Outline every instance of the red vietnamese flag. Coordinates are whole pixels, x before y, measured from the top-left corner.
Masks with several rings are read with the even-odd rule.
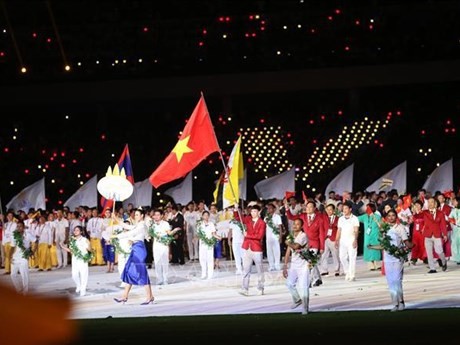
[[[372,215],[373,213],[373,212],[370,206],[368,204],[366,208],[366,212],[368,215]]]
[[[149,179],[150,183],[156,188],[164,184],[185,176],[210,154],[220,150],[205,102],[203,95],[201,97],[185,127],[181,136],[172,151],[160,165],[151,175]]]
[[[403,202],[402,209],[405,210],[411,207],[412,202],[412,198],[410,194],[407,195],[403,197]]]

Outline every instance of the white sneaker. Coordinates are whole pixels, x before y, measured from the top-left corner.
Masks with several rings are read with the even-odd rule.
[[[291,305],[291,309],[295,309],[296,308],[303,303],[301,302],[303,301],[299,300],[295,302]]]
[[[249,296],[248,290],[244,289],[241,289],[238,293],[244,296]]]
[[[395,312],[399,310],[399,306],[397,305],[395,305],[391,310],[391,312]]]
[[[86,295],[86,292],[85,291],[81,291],[80,293],[80,297],[82,297]]]
[[[405,308],[405,303],[403,302],[401,303],[400,303],[398,307],[398,311],[403,311]]]
[[[304,315],[308,315],[309,312],[308,309],[304,309],[304,311],[303,309],[301,314]]]
[[[264,295],[264,289],[258,289],[257,295]]]

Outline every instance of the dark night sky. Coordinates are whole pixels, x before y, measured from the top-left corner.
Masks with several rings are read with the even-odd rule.
[[[7,10],[23,60],[30,63],[30,73],[25,77],[17,73],[19,61],[9,30],[0,37],[0,59],[1,85],[5,87],[24,86],[41,87],[55,82],[94,81],[117,79],[134,80],[138,77],[204,75],[224,73],[370,65],[459,59],[458,24],[452,0],[435,7],[430,1],[415,2],[375,1],[352,5],[345,1],[325,2],[271,1],[244,2],[245,6],[226,1],[188,3],[175,0],[158,8],[146,1],[112,3],[83,1],[51,2],[68,60],[74,63],[74,70],[68,75],[56,66],[63,62],[44,4],[6,1]],[[232,96],[231,114],[224,114],[223,100],[218,97],[205,97],[221,148],[229,154],[240,127],[281,126],[288,149],[287,161],[298,166],[305,165],[314,148],[337,136],[343,127],[367,117],[383,121],[389,112],[401,111],[402,116],[393,116],[388,127],[375,137],[385,146],[366,145],[355,151],[344,162],[311,177],[311,184],[322,191],[331,179],[351,162],[355,162],[355,190],[362,189],[403,160],[408,160],[408,190],[414,192],[423,185],[427,175],[439,164],[453,156],[455,171],[458,159],[458,134],[444,131],[450,128],[457,129],[460,107],[458,82],[441,82],[434,84],[413,84],[362,88],[358,90],[326,90],[251,94]],[[3,206],[24,187],[45,175],[50,207],[56,206],[57,200],[66,200],[79,186],[79,181],[85,181],[95,174],[102,177],[109,166],[116,162],[125,144],[129,144],[135,180],[146,179],[171,150],[199,98],[198,92],[185,97],[153,98],[131,102],[114,99],[109,102],[50,102],[37,104],[15,100],[4,106],[0,131],[0,194]],[[214,153],[211,162],[205,161],[195,171],[194,198],[211,201],[215,172],[223,168]],[[252,185],[264,177],[249,164],[249,198],[255,198]],[[110,60],[124,55],[129,59],[126,69],[111,67]],[[258,12],[267,23],[266,30],[260,31],[261,23],[249,21],[248,15]],[[305,33],[285,31],[282,26],[295,27],[299,23],[304,23]],[[272,53],[278,49],[290,52],[290,56],[279,59]],[[222,44],[223,32],[240,38]],[[258,32],[258,37],[251,41],[245,38],[244,32]],[[132,59],[141,55],[146,59],[143,64],[132,64]],[[426,158],[418,152],[420,148],[433,150]],[[232,120],[224,125],[218,118],[232,115]],[[231,16],[230,24],[221,23],[219,17]],[[371,19],[375,29],[360,28]],[[7,27],[5,13],[0,18],[0,27]],[[337,47],[353,47],[349,53],[340,52]],[[84,61],[81,70],[75,67],[75,61]],[[460,176],[456,173],[454,186],[458,189]],[[50,164],[45,174],[38,167]],[[298,181],[298,192],[306,185]],[[315,27],[315,36],[308,29]],[[241,55],[249,56],[242,63]],[[26,121],[25,113],[33,118]],[[398,13],[414,14],[405,17]],[[269,168],[269,175],[276,173]]]

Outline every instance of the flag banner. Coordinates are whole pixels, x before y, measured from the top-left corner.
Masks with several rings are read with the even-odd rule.
[[[282,199],[285,195],[286,191],[295,191],[295,166],[289,170],[285,172],[266,179],[259,182],[255,184],[254,188],[258,197],[263,200],[270,199]]]
[[[247,199],[247,170],[245,167],[243,174],[243,178],[239,180],[239,198],[246,201]],[[241,157],[241,161],[243,161],[242,159]],[[242,163],[241,166],[243,165]]]
[[[128,144],[126,144],[118,161],[118,165],[120,172],[123,168],[124,170],[126,175],[126,179],[134,185],[134,179],[132,166],[131,161]],[[102,210],[103,213],[105,209],[112,209],[113,207],[113,200],[106,199],[102,196],[101,195],[100,203]],[[136,191],[134,188],[133,195],[135,195]]]
[[[166,190],[164,193],[172,198],[176,204],[186,205],[193,200],[192,185],[192,172],[190,172],[181,183]]]
[[[133,193],[129,198],[123,201],[123,207],[126,209],[129,203],[132,203],[136,209],[138,206],[151,206],[152,202],[152,198],[153,188],[148,178],[144,180],[135,183]]]
[[[220,150],[203,96],[202,95],[185,127],[178,141],[173,149],[167,157],[151,175],[149,179],[152,185],[156,188],[164,184],[185,176],[188,173],[210,154]]]
[[[235,204],[239,204],[239,182],[243,177],[244,173],[242,163],[242,157],[240,149],[241,145],[241,135],[237,141],[231,153],[227,166],[228,176],[224,181],[223,190],[223,207],[224,209]]]
[[[432,193],[433,196],[436,191],[444,192],[442,191],[453,190],[453,160],[452,158],[439,166],[429,175],[422,188]]]
[[[16,212],[21,210],[28,213],[29,209],[33,209],[37,210],[39,209],[46,210],[45,184],[45,178],[43,178],[29,186],[25,188],[19,193],[10,200],[6,205],[6,210],[12,209]]]
[[[213,193],[214,205],[215,203],[217,207],[220,211],[221,210],[223,209],[222,204],[223,206],[223,187],[225,176],[225,172],[222,172],[217,181],[215,181],[215,189]]]
[[[382,176],[364,190],[371,192],[373,191],[377,192],[383,191],[387,192],[393,189],[397,190],[398,194],[405,194],[407,187],[407,161],[403,162]]]
[[[352,164],[343,170],[332,180],[330,182],[326,188],[325,192],[325,196],[328,196],[330,191],[336,192],[336,194],[341,195],[346,191],[351,192],[353,191],[353,182],[354,164]]]
[[[63,205],[67,207],[73,212],[77,207],[82,206],[87,206],[90,208],[97,207],[98,192],[97,189],[97,175],[95,175],[79,188]]]

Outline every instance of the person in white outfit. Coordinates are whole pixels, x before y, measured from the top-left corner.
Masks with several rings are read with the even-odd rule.
[[[87,288],[89,271],[88,264],[92,257],[91,252],[91,243],[87,238],[82,236],[82,227],[77,225],[73,230],[74,236],[70,240],[69,248],[62,244],[62,248],[66,251],[72,254],[71,267],[72,265],[72,278],[75,282],[76,288],[75,292],[80,294],[80,296],[85,296]]]
[[[290,308],[294,309],[303,303],[303,309],[302,314],[305,315],[309,313],[309,298],[310,276],[310,270],[309,263],[303,259],[297,251],[307,246],[308,240],[306,234],[302,231],[303,225],[303,220],[299,218],[293,221],[292,229],[293,231],[292,235],[294,239],[292,243],[289,239],[285,241],[287,247],[283,269],[283,275],[287,280],[286,285],[292,297],[293,303]],[[288,267],[290,260],[290,266]]]
[[[114,223],[108,225],[105,230],[106,234],[104,235],[111,234],[109,239],[114,246],[117,255],[118,265],[118,271],[120,279],[121,280],[122,273],[125,267],[126,261],[130,254],[131,250],[131,244],[129,239],[125,238],[117,239],[112,236],[123,232],[123,228],[121,224],[123,221],[123,219],[117,217],[116,220],[112,221]],[[119,286],[123,289],[126,285],[122,280]]]
[[[62,210],[57,210],[57,217],[54,222],[55,228],[55,237],[54,237],[56,245],[56,252],[58,264],[58,268],[64,267],[65,268],[68,264],[68,255],[66,251],[61,247],[67,243],[69,231],[69,221],[65,218]]]
[[[345,280],[350,281],[355,281],[356,261],[358,244],[359,224],[359,220],[356,216],[352,214],[352,205],[351,201],[346,201],[343,205],[343,214],[339,219],[335,246],[339,249],[339,256],[344,272],[346,275]]]
[[[275,213],[277,207],[272,203],[267,203],[267,213],[264,219],[267,226],[265,240],[266,238],[266,250],[269,267],[269,271],[279,271],[280,269],[281,254],[280,241],[280,236],[282,221],[280,215]]]
[[[202,221],[197,224],[197,232],[199,240],[199,260],[201,268],[201,279],[212,279],[214,272],[214,248],[216,241],[221,239],[221,237],[217,235],[216,230],[214,223],[210,222],[209,219],[210,214],[209,211],[204,211],[201,216]]]
[[[387,212],[386,220],[390,227],[385,234],[389,237],[389,246],[387,247],[381,245],[377,246],[372,246],[372,249],[384,249],[385,274],[391,298],[393,305],[392,312],[405,310],[405,303],[403,293],[403,288],[404,258],[398,255],[395,250],[403,247],[412,248],[413,244],[409,240],[405,227],[401,224],[397,224],[397,219],[398,217],[396,211],[393,209]]]
[[[153,214],[153,221],[149,230],[149,234],[153,235],[153,252],[156,281],[156,285],[168,285],[169,260],[169,244],[174,239],[173,236],[178,230],[171,230],[171,225],[163,219],[164,214],[162,210],[156,209]]]
[[[243,273],[243,251],[242,246],[244,239],[243,224],[239,221],[235,219],[231,219],[229,223],[230,231],[229,229],[228,239],[231,244],[234,256],[236,270],[235,274],[240,275]]]
[[[184,214],[185,225],[186,231],[187,240],[187,244],[189,259],[192,262],[199,259],[199,246],[198,239],[196,233],[196,228],[197,222],[200,218],[199,212],[195,211],[195,204],[191,201],[187,206],[187,210]]]
[[[29,289],[29,276],[28,259],[30,254],[32,253],[30,247],[32,242],[34,242],[35,238],[29,235],[25,230],[25,226],[22,221],[18,221],[16,225],[16,230],[14,231],[11,243],[11,278],[14,286],[17,292],[26,295]]]

